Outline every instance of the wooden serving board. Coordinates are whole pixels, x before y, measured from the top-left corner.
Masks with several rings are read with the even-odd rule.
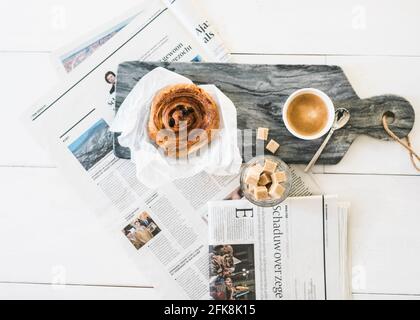
[[[394,116],[394,121],[388,126],[401,138],[407,136],[413,127],[415,117],[413,108],[409,102],[401,97],[393,95],[384,95],[361,100],[354,90],[341,68],[337,66],[317,65],[278,65],[207,63],[155,63],[134,61],[120,64],[118,69],[116,95],[116,111],[128,94],[139,80],[147,73],[159,66],[188,77],[196,84],[214,84],[232,100],[237,109],[238,129],[253,129],[251,133],[247,130],[244,135],[252,134],[252,139],[239,139],[241,147],[250,147],[249,143],[241,141],[250,140],[254,149],[259,141],[255,139],[255,132],[258,127],[266,127],[270,129],[269,137],[279,142],[281,146],[277,154],[286,162],[290,164],[308,163],[322,142],[323,138],[310,141],[301,140],[291,135],[286,129],[282,120],[282,108],[288,96],[297,89],[308,87],[320,89],[330,96],[336,108],[345,107],[351,112],[351,119],[345,128],[336,131],[319,159],[317,164],[337,164],[343,157],[354,140],[360,135],[368,135],[377,139],[390,140],[383,128],[381,120],[384,113],[391,112]],[[116,134],[114,138],[114,151],[117,157],[130,159],[130,151],[120,146]]]

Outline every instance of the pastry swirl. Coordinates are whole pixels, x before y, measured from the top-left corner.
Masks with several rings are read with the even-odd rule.
[[[162,88],[156,95],[152,103],[148,127],[149,138],[165,150],[166,154],[170,156],[183,157],[199,149],[211,141],[212,137],[211,130],[219,128],[220,119],[217,105],[210,95],[201,88],[193,84],[179,84]]]

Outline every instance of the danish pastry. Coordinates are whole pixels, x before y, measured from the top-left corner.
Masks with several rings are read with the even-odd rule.
[[[184,157],[202,147],[210,142],[214,135],[214,129],[219,129],[220,119],[219,113],[217,105],[211,96],[201,88],[193,84],[178,84],[163,88],[157,93],[152,102],[151,110],[148,125],[148,133],[151,140],[164,149],[165,153],[169,156]]]

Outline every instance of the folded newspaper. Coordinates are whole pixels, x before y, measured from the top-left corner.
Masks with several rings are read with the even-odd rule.
[[[288,198],[283,204],[270,208],[257,207],[246,200],[222,201],[210,202],[208,215],[209,235],[209,262],[210,266],[209,281],[209,293],[211,298],[216,300],[261,299],[279,300],[284,299],[348,299],[350,295],[347,275],[347,205],[338,202],[335,196],[312,196],[314,197]]]
[[[250,267],[244,267],[237,261],[245,261],[235,245],[253,243],[255,260],[260,259],[269,248],[265,248],[253,237],[245,241],[238,235],[251,229],[240,229],[241,222],[237,221],[231,225],[232,238],[212,237],[211,254],[231,253],[235,265],[228,267],[233,271],[221,284],[221,277],[214,284],[231,288],[215,296],[213,285],[209,286],[209,247],[208,202],[240,198],[238,191],[239,182],[237,176],[215,176],[202,172],[190,178],[177,180],[158,189],[152,189],[136,180],[135,166],[132,162],[115,157],[113,153],[112,136],[108,126],[114,118],[115,88],[115,74],[118,64],[126,60],[174,61],[203,61],[228,62],[231,58],[217,32],[193,0],[150,0],[106,28],[104,33],[87,37],[76,46],[58,51],[55,57],[61,73],[66,75],[61,84],[43,99],[34,105],[24,116],[24,122],[34,137],[48,149],[65,177],[73,184],[90,209],[95,212],[109,232],[146,275],[156,284],[156,288],[161,297],[171,299],[245,298],[280,298],[266,293],[270,285],[277,285],[267,278],[272,271],[263,269],[257,260],[252,271]],[[294,297],[303,298],[335,298],[335,289],[330,293],[323,288],[331,281],[329,263],[320,266],[317,255],[313,270],[300,279],[301,273],[284,273],[301,280],[302,286],[293,286],[286,281],[281,282],[286,288],[282,298]],[[294,168],[294,195],[307,196],[319,191],[311,181],[299,176],[299,168]],[[340,220],[340,250],[335,257],[345,265],[345,236],[346,223]],[[239,279],[236,274],[240,271],[256,274],[254,284]],[[294,242],[298,251],[283,265],[290,266],[292,261],[297,264],[301,263],[299,242]],[[258,224],[243,224],[248,227],[267,235],[271,231]],[[326,233],[330,238],[324,238],[327,243],[334,245],[337,236],[332,233]],[[289,200],[288,211],[301,212],[291,206],[296,200]],[[218,230],[218,223],[212,223],[209,230]],[[328,276],[328,282],[322,286],[323,273]],[[299,233],[294,232],[289,235],[298,238]],[[229,206],[241,204],[233,200]],[[212,203],[210,213],[218,204]],[[318,226],[310,232],[320,232]],[[291,253],[292,247],[286,246],[287,252]],[[242,296],[238,293],[243,285]],[[309,284],[312,291],[305,290]]]

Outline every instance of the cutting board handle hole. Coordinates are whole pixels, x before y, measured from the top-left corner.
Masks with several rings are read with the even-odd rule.
[[[389,125],[393,123],[394,123],[395,119],[395,115],[394,113],[390,111],[387,111],[382,115],[385,116],[388,124]]]

